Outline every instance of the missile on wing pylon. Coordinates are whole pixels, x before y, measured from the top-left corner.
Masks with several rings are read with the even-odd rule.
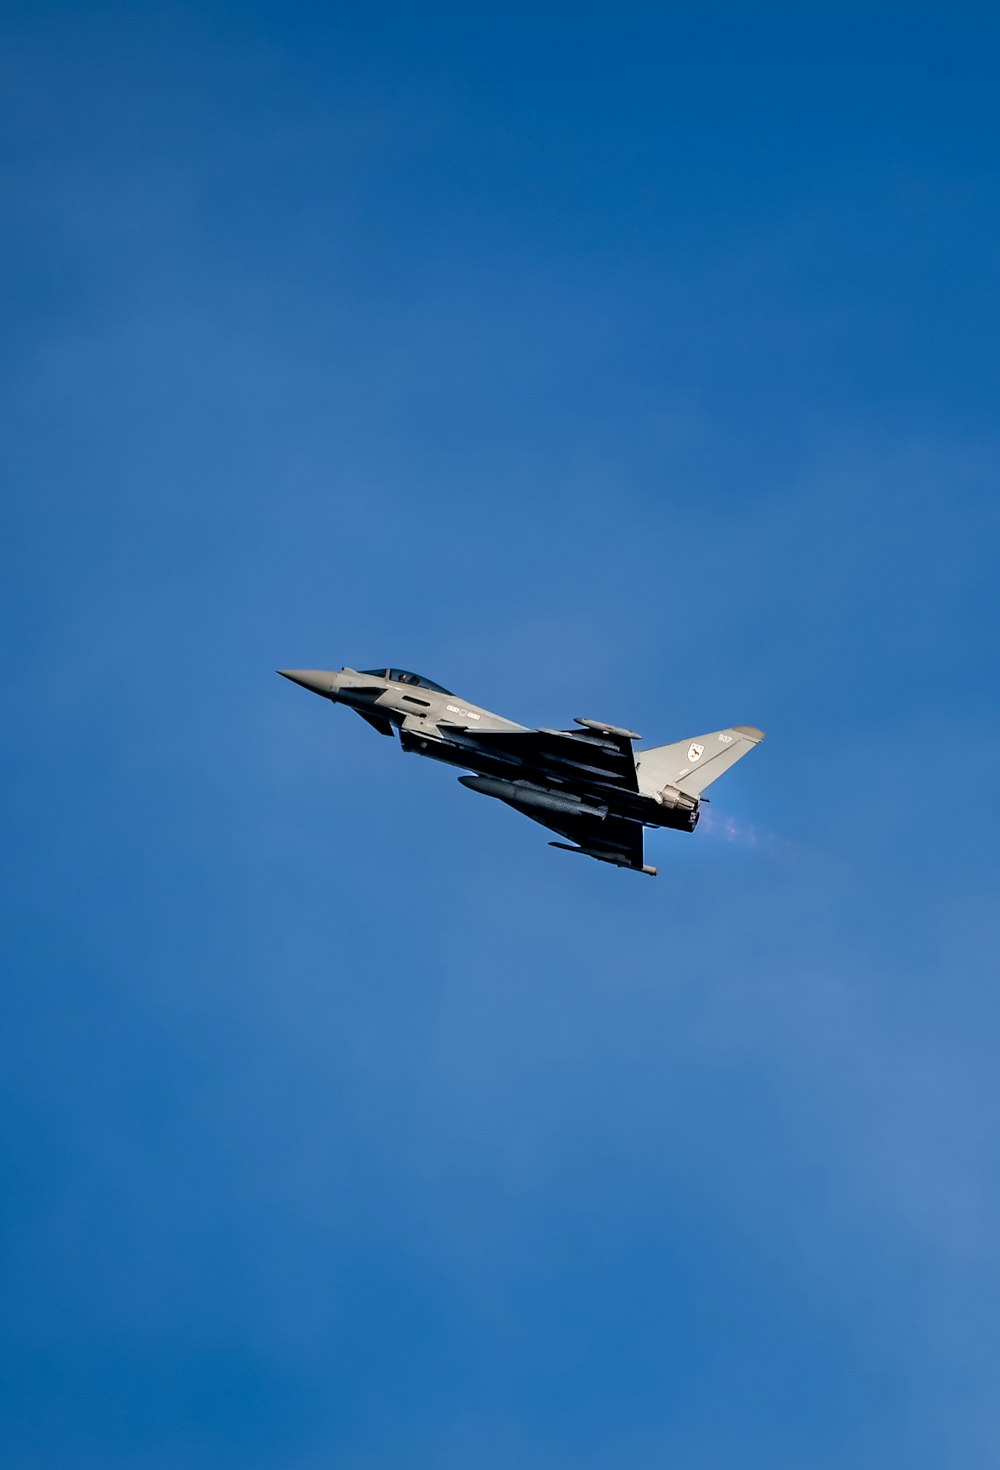
[[[619,867],[629,867],[630,863],[618,856],[598,851],[592,848],[572,845],[560,842],[550,842],[549,846],[569,852],[587,856],[599,861],[606,862]],[[655,877],[658,873],[658,869],[654,866],[645,864],[632,870]]]

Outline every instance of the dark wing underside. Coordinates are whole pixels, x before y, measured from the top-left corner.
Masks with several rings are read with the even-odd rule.
[[[572,842],[589,855],[628,868],[643,870],[643,825],[612,815],[605,818],[548,813],[516,801],[506,800],[505,804],[527,817]]]
[[[630,740],[604,732],[596,733],[580,730],[475,731],[466,729],[463,733],[471,737],[484,751],[513,756],[526,765],[569,781],[578,780],[588,785],[599,782],[634,792],[637,788],[634,756]]]

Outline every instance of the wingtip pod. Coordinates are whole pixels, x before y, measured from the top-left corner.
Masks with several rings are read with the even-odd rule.
[[[575,723],[599,734],[606,734],[630,741],[639,740],[643,738],[638,733],[627,729],[584,717],[574,717]]]

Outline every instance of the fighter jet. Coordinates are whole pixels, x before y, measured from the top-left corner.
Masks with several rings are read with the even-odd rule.
[[[643,828],[658,827],[692,832],[698,823],[703,790],[764,739],[763,731],[751,726],[736,726],[670,744],[635,750],[632,743],[641,739],[637,732],[588,718],[575,718],[576,729],[530,729],[467,701],[425,677],[397,668],[361,670],[345,667],[339,671],[277,670],[284,677],[331,702],[347,706],[385,737],[397,733],[401,748],[471,772],[458,778],[468,789],[497,799],[564,838],[549,845],[654,877],[658,870],[644,862]]]

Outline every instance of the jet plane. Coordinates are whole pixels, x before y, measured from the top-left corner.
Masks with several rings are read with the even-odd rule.
[[[345,667],[338,671],[278,669],[282,676],[321,697],[352,709],[383,736],[397,734],[401,748],[471,772],[458,778],[468,789],[497,799],[568,840],[551,842],[551,846],[651,876],[658,870],[644,862],[643,828],[664,827],[691,833],[698,823],[703,790],[764,739],[761,729],[740,725],[666,745],[634,750],[637,732],[591,719],[575,718],[575,729],[530,729],[467,701],[425,677],[395,667],[361,670]]]

